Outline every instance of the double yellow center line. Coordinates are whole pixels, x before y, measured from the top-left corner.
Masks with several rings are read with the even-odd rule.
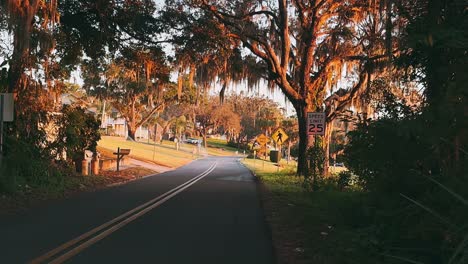
[[[205,171],[188,181],[151,200],[105,223],[83,234],[76,238],[71,240],[48,252],[43,255],[36,258],[28,263],[35,264],[42,263],[47,261],[47,263],[62,263],[80,252],[126,225],[136,219],[142,216],[151,210],[157,207],[191,186],[205,177],[214,170],[217,164],[215,163]]]

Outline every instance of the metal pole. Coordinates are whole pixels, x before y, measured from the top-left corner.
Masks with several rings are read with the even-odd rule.
[[[101,127],[104,127],[104,125],[107,131],[107,122],[103,122],[106,120],[104,120],[105,116],[106,100],[104,100],[103,105],[102,111],[101,122]]]
[[[2,94],[0,94],[0,169],[2,168],[3,154],[4,153],[3,150],[3,122],[4,116],[3,118],[4,106],[4,95]]]
[[[118,147],[117,156],[117,172],[119,172],[119,168],[120,158],[120,147]]]
[[[153,162],[155,158],[156,139],[157,127],[157,122],[154,127],[154,139],[153,146],[154,144],[153,149]]]
[[[262,168],[264,169],[265,165],[265,161],[267,158],[267,147],[265,143],[265,148],[264,159],[262,164],[263,164]]]
[[[256,168],[256,152],[254,149],[254,168]]]

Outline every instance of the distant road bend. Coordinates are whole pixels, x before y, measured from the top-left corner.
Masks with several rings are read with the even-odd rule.
[[[29,211],[23,214],[0,219],[0,246],[1,250],[0,261],[4,263],[253,263],[258,264],[274,262],[271,243],[264,221],[253,176],[235,157],[210,157],[195,161],[181,168],[125,184],[90,193],[84,193],[63,201],[58,201]]]

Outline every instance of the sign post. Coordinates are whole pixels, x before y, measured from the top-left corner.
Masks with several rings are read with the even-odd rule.
[[[3,122],[12,122],[14,118],[14,107],[13,94],[11,93],[4,93],[0,94],[0,169],[2,166],[4,150],[4,138],[3,134],[4,126]]]
[[[0,94],[0,169],[2,168],[3,156],[3,121],[4,103],[4,95],[2,94]]]
[[[260,145],[262,149],[262,146],[264,146],[265,150],[264,159],[266,159],[267,149],[266,145],[268,141],[268,137],[263,134],[262,134],[257,137],[257,141]],[[264,160],[263,162],[263,168],[264,166]]]
[[[154,135],[153,150],[153,162],[155,158],[155,156],[156,142],[157,126],[157,122],[154,127]]]
[[[272,135],[272,140],[276,143],[275,145],[276,149],[274,152],[270,152],[270,160],[277,163],[277,171],[279,171],[280,162],[282,154],[282,146],[289,137],[286,133],[282,128],[278,128]]]
[[[255,167],[256,163],[256,150],[254,150],[254,168],[256,168],[256,165]]]

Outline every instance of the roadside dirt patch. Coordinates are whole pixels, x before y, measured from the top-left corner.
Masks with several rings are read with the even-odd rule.
[[[124,169],[118,172],[116,171],[101,171],[100,175],[112,181],[112,183],[116,183],[123,182],[136,179],[141,178],[144,176],[153,174],[158,173],[153,170],[147,168],[141,167],[134,167],[130,168]]]

